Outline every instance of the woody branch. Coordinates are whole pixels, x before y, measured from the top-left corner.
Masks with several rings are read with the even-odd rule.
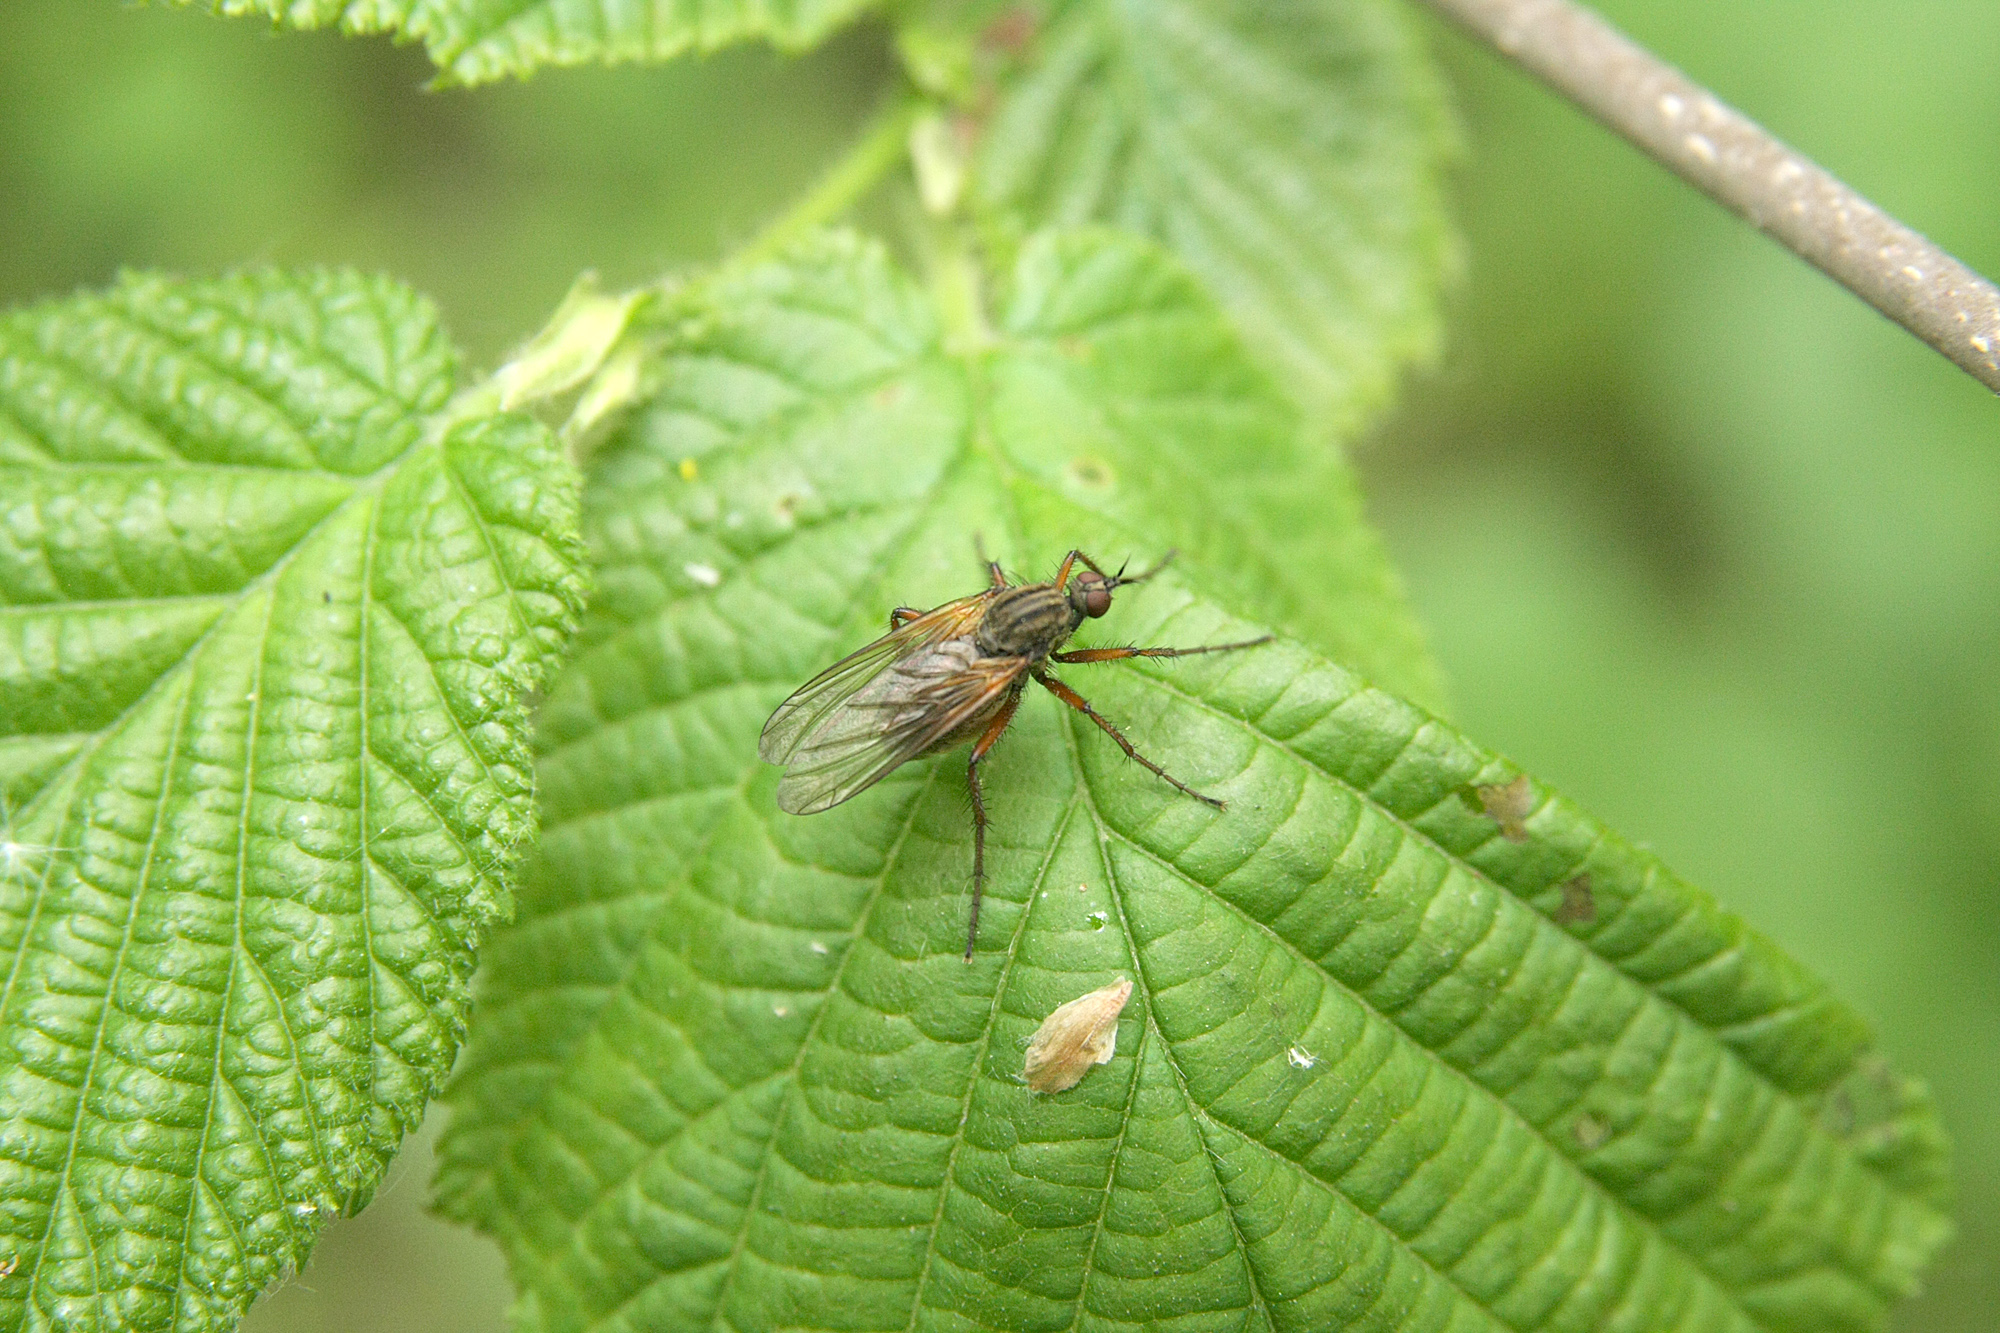
[[[1555,89],[1668,168],[1799,255],[2000,394],[2000,290],[1924,237],[1889,216],[1846,185],[1584,8],[1567,0],[1425,0],[1431,6]]]

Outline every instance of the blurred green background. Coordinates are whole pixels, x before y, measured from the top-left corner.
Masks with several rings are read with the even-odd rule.
[[[1895,1062],[1931,1079],[1959,1146],[1960,1238],[1898,1322],[1905,1333],[1984,1333],[2000,1303],[2000,624],[2000,401],[1498,62],[1439,27],[1435,44],[1455,81],[1468,149],[1456,194],[1469,257],[1442,363],[1413,377],[1406,408],[1356,451],[1371,501],[1452,682],[1457,721],[1660,852],[1807,961],[1875,1019]],[[418,51],[101,0],[6,0],[0,7],[0,296],[10,303],[104,282],[122,265],[204,272],[252,262],[348,264],[395,273],[434,296],[474,363],[485,366],[542,320],[582,268],[618,285],[719,254],[787,200],[862,120],[888,68],[882,33],[864,29],[801,61],[748,51],[655,69],[551,71],[529,83],[431,93]],[[1987,0],[1604,0],[1610,17],[1981,270],[2000,271],[2000,9]],[[422,1138],[394,1166],[373,1208],[332,1230],[306,1273],[258,1306],[252,1330],[499,1330],[507,1287],[492,1247],[422,1214],[430,1162]]]

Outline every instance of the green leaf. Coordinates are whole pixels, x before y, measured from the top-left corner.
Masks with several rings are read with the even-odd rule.
[[[1389,399],[1402,364],[1434,353],[1439,335],[1434,300],[1452,245],[1441,202],[1441,168],[1452,141],[1437,79],[1400,4],[1379,0],[1068,0],[1030,41],[1019,72],[1001,79],[1001,100],[986,124],[977,167],[977,197],[996,228],[1093,221],[1114,223],[1164,241],[1219,296],[1254,351],[1282,374],[1315,421],[1344,436]],[[1008,32],[1004,19],[986,29],[988,46]]]
[[[350,33],[390,33],[401,39],[422,41],[431,59],[448,81],[471,85],[508,76],[524,76],[541,67],[666,60],[692,50],[706,52],[751,40],[765,40],[786,51],[807,50],[872,6],[872,0],[680,0],[673,4],[624,0],[174,0],[221,14],[262,16],[301,30],[337,26]]]
[[[1262,467],[1284,418],[1195,289],[1137,241],[1097,234],[1029,244],[987,344],[945,342],[926,298],[870,248],[834,238],[724,286],[668,354],[662,395],[595,458],[585,511],[601,581],[579,656],[545,701],[540,742],[546,837],[516,926],[495,938],[440,1171],[441,1204],[497,1237],[510,1256],[524,1329],[991,1328],[1874,1329],[1939,1239],[1940,1140],[1924,1096],[1867,1053],[1863,1024],[1758,935],[1550,791],[1528,786],[1504,836],[1475,789],[1512,782],[1512,768],[1295,641],[1181,662],[1065,668],[1062,674],[1170,771],[1230,803],[1216,813],[1130,765],[1095,727],[1035,690],[984,770],[993,833],[977,960],[962,961],[971,848],[961,752],[910,764],[842,807],[804,818],[773,809],[777,772],[753,758],[767,712],[813,671],[885,630],[885,612],[977,590],[972,534],[1035,574],[1075,544],[1113,561],[1184,543],[1182,562],[1119,600],[1085,640],[1212,644],[1256,630],[1228,608],[1280,601],[1222,500],[1180,478]],[[1027,1039],[1058,1005],[1130,978],[1112,1061],[1046,1098],[1023,1086]],[[1110,483],[1071,467],[1086,439]]]
[[[534,826],[525,703],[581,608],[575,481],[542,427],[498,416],[428,430],[452,390],[454,358],[429,306],[398,285],[349,274],[258,273],[209,283],[130,277],[111,290],[0,316],[0,760],[8,801],[0,916],[8,969],[0,1004],[0,1328],[228,1330],[256,1292],[300,1264],[324,1221],[363,1202],[456,1057],[478,929],[509,909],[509,874]]]

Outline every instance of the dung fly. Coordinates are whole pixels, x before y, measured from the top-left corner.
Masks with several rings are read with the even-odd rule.
[[[786,767],[775,798],[780,809],[796,815],[822,812],[855,796],[907,761],[971,741],[967,770],[974,822],[973,892],[966,958],[972,957],[984,878],[984,845],[987,821],[978,767],[1007,728],[1030,678],[1097,725],[1134,760],[1181,792],[1221,810],[1223,801],[1195,791],[1140,753],[1113,724],[1049,671],[1050,663],[1083,664],[1139,657],[1168,658],[1251,647],[1271,637],[1195,648],[1119,647],[1058,651],[1086,619],[1104,616],[1118,587],[1141,583],[1159,573],[1173,553],[1139,575],[1108,574],[1081,551],[1071,550],[1050,582],[1011,585],[997,562],[988,562],[989,588],[925,612],[902,606],[890,612],[890,632],[822,672],[779,705],[760,733],[759,758]]]

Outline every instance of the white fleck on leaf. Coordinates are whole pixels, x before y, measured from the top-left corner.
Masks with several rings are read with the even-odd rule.
[[[1128,979],[1122,979],[1057,1007],[1042,1023],[1028,1043],[1023,1072],[1030,1091],[1047,1094],[1063,1091],[1077,1084],[1092,1066],[1109,1063],[1115,1052],[1117,1020],[1131,994],[1134,984]]]
[[[690,580],[704,587],[712,588],[718,586],[722,580],[722,574],[711,565],[690,562],[683,566],[684,572]]]
[[[1303,1070],[1312,1069],[1317,1063],[1317,1056],[1297,1045],[1292,1045],[1287,1052],[1288,1061],[1296,1068]]]

